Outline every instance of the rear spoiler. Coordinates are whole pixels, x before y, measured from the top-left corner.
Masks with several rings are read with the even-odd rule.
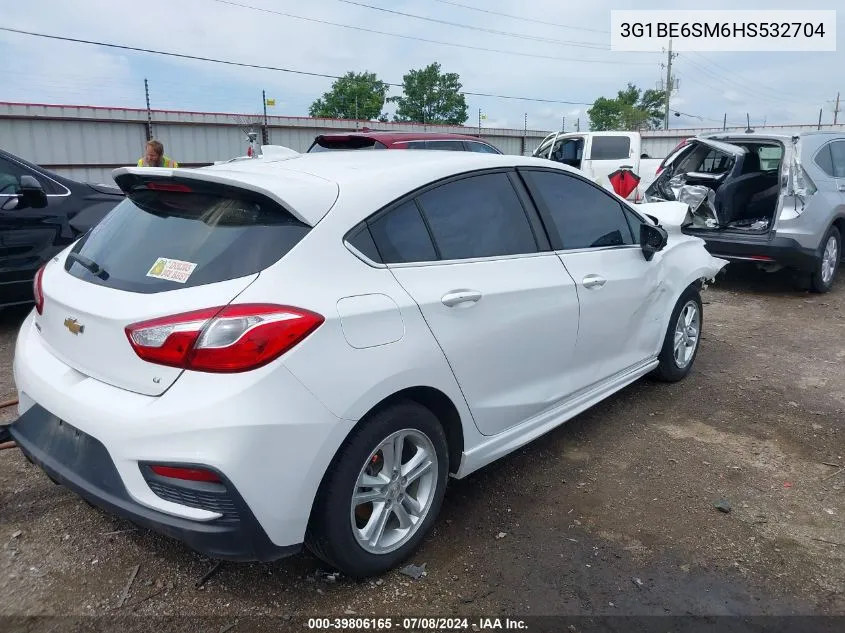
[[[124,193],[128,193],[129,188],[138,181],[167,179],[192,180],[237,188],[260,194],[278,203],[299,220],[312,227],[324,217],[335,203],[339,195],[339,186],[335,183],[313,175],[290,170],[234,171],[225,170],[223,164],[211,169],[200,168],[196,169],[181,168],[129,167],[116,168],[112,173],[114,180]]]

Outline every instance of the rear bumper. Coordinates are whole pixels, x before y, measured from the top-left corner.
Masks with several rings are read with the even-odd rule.
[[[193,549],[214,558],[238,561],[270,561],[294,554],[300,550],[301,545],[277,546],[272,543],[238,492],[229,481],[223,481],[235,510],[232,515],[209,521],[192,520],[167,514],[142,505],[130,497],[106,448],[101,442],[59,419],[40,406],[34,405],[9,427],[12,436],[24,454],[47,473],[52,480],[70,489],[94,505],[110,513],[129,520],[135,524],[183,542]]]
[[[801,246],[795,239],[775,236],[771,239],[767,236],[760,238],[733,233],[719,233],[715,234],[711,231],[702,231],[684,230],[685,233],[702,238],[708,251],[714,256],[730,260],[749,261],[759,263],[776,263],[788,268],[808,272],[812,272],[818,267],[819,255],[816,250]]]
[[[236,374],[206,374],[186,371],[161,397],[146,396],[112,386],[78,372],[54,356],[37,327],[34,309],[22,326],[17,339],[13,368],[19,399],[19,419],[14,426],[26,453],[52,476],[96,504],[217,556],[271,558],[303,543],[314,498],[334,454],[355,422],[337,418],[282,365],[273,363],[255,371]],[[180,465],[200,465],[224,476],[227,491],[236,491],[236,497],[211,500],[164,489],[146,476],[145,463]],[[82,460],[54,452],[52,436],[63,437],[55,428],[59,421],[88,438],[88,452],[95,451],[108,476],[104,479],[89,471]],[[234,528],[224,522],[232,503],[243,510],[237,513],[244,524],[257,523],[277,550],[244,543],[230,545],[231,540],[256,538],[251,527]],[[36,411],[31,418],[45,420],[29,422],[29,409]]]

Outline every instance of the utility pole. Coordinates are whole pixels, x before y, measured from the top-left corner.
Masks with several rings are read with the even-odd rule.
[[[358,99],[358,95],[356,91],[355,98],[355,118],[356,132],[359,128],[359,120]]]
[[[564,132],[565,132],[565,117],[566,116],[562,117],[562,122],[561,131]]]
[[[820,130],[821,128],[822,122],[823,108],[820,108],[819,115],[818,128],[816,129]]]
[[[527,150],[526,146],[527,142],[527,111],[524,115],[524,131],[523,136],[521,140],[521,155],[525,155]]]
[[[836,125],[837,123],[838,118],[838,114],[840,111],[840,93],[838,92],[836,97],[834,109],[834,113],[833,124]]]
[[[481,124],[482,118],[482,112],[481,108],[479,108],[478,113],[478,131],[479,137],[481,136],[481,132],[482,122]]]
[[[262,137],[262,144],[269,145],[268,130],[267,103],[266,92],[262,89],[263,116]]]
[[[147,116],[148,119],[147,124],[146,137],[147,135],[147,141],[153,140],[152,123],[152,118],[150,105],[149,90],[148,85],[148,81],[145,77],[144,81],[146,102]]]
[[[727,130],[726,129],[726,122],[727,114],[725,113],[723,117],[723,131]]]
[[[580,132],[580,116],[576,121],[576,132]]]
[[[672,59],[678,55],[672,52],[672,41],[670,37],[668,47],[667,72],[665,90],[664,119],[664,129],[669,129],[669,118],[670,100],[673,87],[672,66]]]

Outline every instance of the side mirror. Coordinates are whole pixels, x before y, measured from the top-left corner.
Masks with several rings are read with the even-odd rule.
[[[646,261],[650,261],[655,253],[662,250],[666,246],[668,239],[668,235],[666,231],[663,227],[642,223],[640,230],[640,244]]]
[[[42,208],[46,207],[48,203],[46,194],[43,188],[36,178],[30,175],[22,175],[20,178],[20,193],[18,196],[19,204],[18,208]]]

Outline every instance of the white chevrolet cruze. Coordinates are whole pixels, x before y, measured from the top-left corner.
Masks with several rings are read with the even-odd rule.
[[[306,546],[320,558],[354,578],[378,574],[406,559],[435,523],[449,476],[460,478],[524,445],[647,374],[675,382],[690,372],[701,339],[702,311],[699,288],[727,263],[709,255],[700,239],[683,235],[664,218],[687,210],[677,202],[632,206],[568,167],[540,159],[471,152],[329,152],[225,164],[199,169],[120,168],[113,174],[128,197],[96,227],[40,270],[35,281],[36,307],[21,326],[13,365],[21,411],[10,431],[24,453],[52,478],[101,508],[176,539],[214,558],[272,561]]]

